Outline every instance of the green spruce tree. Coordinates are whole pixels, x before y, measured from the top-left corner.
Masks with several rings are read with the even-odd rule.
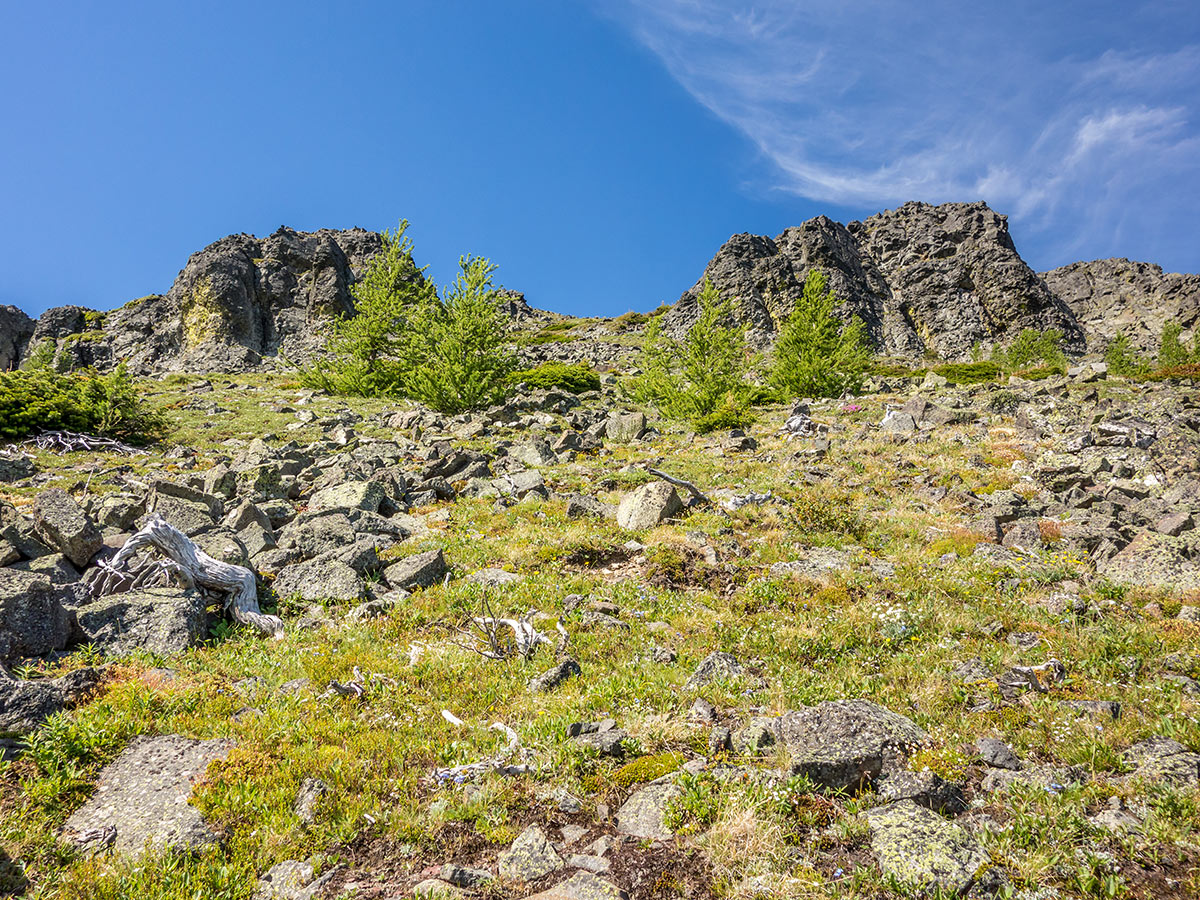
[[[823,273],[811,268],[806,278],[802,294],[793,312],[781,329],[774,351],[774,361],[770,375],[770,383],[786,397],[836,397],[848,392],[858,392],[871,357],[862,321],[856,316],[844,324],[835,316],[836,298]]]

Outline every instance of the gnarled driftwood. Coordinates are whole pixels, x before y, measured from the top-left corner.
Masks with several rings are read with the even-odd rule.
[[[239,623],[252,625],[265,635],[283,636],[283,623],[279,617],[263,614],[258,607],[256,577],[249,569],[217,560],[202,552],[192,540],[169,524],[161,515],[154,513],[142,528],[130,538],[110,561],[101,563],[90,574],[88,582],[94,597],[120,593],[173,578],[184,585],[223,595],[225,604]],[[137,553],[149,546],[168,558],[164,560],[136,560]]]

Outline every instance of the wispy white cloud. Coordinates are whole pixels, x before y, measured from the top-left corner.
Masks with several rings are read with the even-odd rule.
[[[1103,33],[1085,34],[1094,5],[1022,3],[991,9],[950,0],[929,0],[917,7],[874,0],[596,0],[664,63],[669,73],[701,104],[750,139],[770,165],[763,167],[763,185],[816,200],[865,208],[911,200],[983,199],[1038,228],[1070,216],[1079,223],[1075,231],[1111,227],[1113,211],[1171,177],[1185,177],[1200,191],[1200,156],[1196,156],[1200,43],[1183,43],[1150,53],[1112,47]],[[1069,56],[1061,48],[1068,27],[1075,27]]]

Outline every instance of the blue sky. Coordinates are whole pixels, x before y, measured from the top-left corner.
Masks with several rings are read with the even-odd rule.
[[[441,284],[451,278],[459,253],[485,254],[499,264],[499,279],[539,306],[577,314],[614,314],[676,300],[727,236],[742,231],[772,234],[822,212],[845,222],[909,200],[985,200],[1007,215],[1019,250],[1036,269],[1115,254],[1157,262],[1172,271],[1200,271],[1194,207],[1200,195],[1200,6],[1192,0],[978,4],[951,2],[635,0],[505,0],[501,2],[55,2],[6,8],[0,38],[3,138],[0,142],[0,300],[36,312],[67,302],[105,309],[169,286],[190,253],[228,233],[359,226],[380,229],[408,217],[418,259]]]

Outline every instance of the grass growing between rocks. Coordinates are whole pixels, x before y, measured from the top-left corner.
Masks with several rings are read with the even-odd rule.
[[[865,898],[931,895],[885,879],[873,865],[861,812],[883,801],[875,795],[828,795],[801,781],[766,778],[787,756],[708,752],[709,729],[687,714],[698,696],[714,704],[719,723],[737,729],[750,719],[832,699],[865,698],[911,719],[931,736],[909,764],[963,784],[989,864],[1005,871],[1007,897],[1185,897],[1200,892],[1197,790],[1130,779],[1124,749],[1155,734],[1200,750],[1196,698],[1163,675],[1166,655],[1196,653],[1196,626],[1143,614],[1142,606],[1185,598],[1113,589],[1078,554],[1047,552],[996,565],[971,554],[980,539],[954,492],[1001,490],[1020,484],[1025,459],[1008,432],[977,424],[947,426],[922,443],[896,443],[862,426],[881,419],[886,398],[864,398],[852,413],[829,404],[814,412],[833,427],[829,457],[808,457],[775,433],[786,413],[772,409],[755,426],[756,452],[718,453],[718,440],[675,431],[543,469],[551,491],[587,493],[611,503],[645,480],[647,463],[712,491],[770,492],[774,500],[727,513],[706,507],[644,533],[625,532],[608,519],[569,519],[565,499],[528,499],[508,508],[475,498],[423,510],[431,531],[402,544],[403,554],[442,547],[456,578],[416,593],[377,619],[351,622],[337,604],[326,604],[327,625],[268,642],[240,628],[176,658],[113,661],[95,700],[54,718],[30,738],[20,759],[0,765],[0,837],[11,887],[37,898],[250,898],[258,876],[283,859],[312,859],[319,873],[337,871],[330,897],[401,897],[431,865],[488,865],[531,822],[612,832],[610,815],[638,786],[703,756],[710,767],[685,777],[669,816],[680,834],[665,850],[622,844],[613,872],[639,872],[634,897],[756,896]],[[137,862],[79,855],[58,834],[67,817],[93,790],[99,769],[142,733],[232,739],[237,747],[200,777],[192,800],[222,837],[221,845],[192,856],[151,852]],[[172,438],[196,451],[183,464],[201,469],[252,437],[308,442],[348,409],[358,438],[392,439],[389,404],[306,396],[285,377],[263,376],[197,392],[194,378],[156,384],[151,398],[173,422]],[[484,592],[500,615],[540,609],[544,631],[561,615],[582,674],[546,694],[531,694],[527,683],[555,662],[547,647],[528,660],[488,660],[457,645]],[[984,772],[970,746],[980,737],[999,737],[1029,763],[1079,767],[1089,778],[1082,787],[982,789]],[[973,658],[994,673],[1055,658],[1067,671],[1063,683],[1007,702],[994,680],[962,678],[955,670]],[[506,745],[492,721],[514,729],[528,774],[438,786],[432,771],[488,758]],[[136,478],[179,465],[158,452],[146,458],[34,457],[51,482],[76,487],[92,467],[128,466]],[[567,738],[569,725],[612,717],[626,733],[626,759],[605,758]],[[695,689],[684,684],[698,663],[716,649],[736,655],[747,674]],[[822,576],[769,568],[809,556],[814,547],[846,553],[846,565]],[[1137,832],[1118,835],[1091,822],[1113,799],[1144,814]],[[618,607],[617,628],[564,608],[571,593]],[[299,819],[292,803],[307,777],[327,784],[310,822]],[[457,577],[491,566],[523,574],[520,584],[484,588]],[[1047,599],[1074,584],[1089,613],[1054,612]],[[1115,701],[1119,718],[1074,710],[1070,700]],[[493,884],[484,896],[518,898],[530,892],[514,884]],[[359,699],[328,694],[330,682],[361,684]],[[556,810],[556,791],[583,801],[577,814]],[[546,333],[566,337],[577,324],[566,321]],[[288,430],[306,408],[315,419]],[[504,436],[476,440],[492,449]]]

